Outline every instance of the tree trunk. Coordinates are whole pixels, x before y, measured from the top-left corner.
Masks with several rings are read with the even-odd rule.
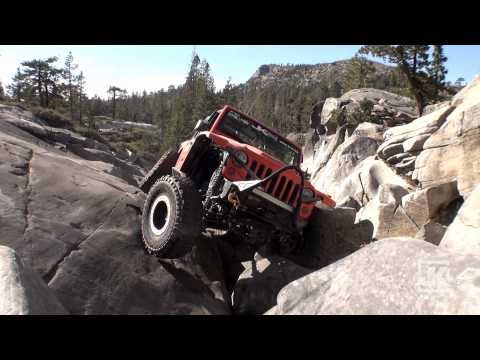
[[[45,107],[48,108],[49,106],[49,100],[48,91],[48,87],[45,83],[44,88],[45,86]]]
[[[71,119],[72,121],[74,117],[73,110],[73,93],[72,88],[71,79],[69,79],[69,94],[70,112]]]
[[[113,95],[113,107],[112,116],[113,120],[115,120],[115,116],[116,104],[116,95],[114,90]]]

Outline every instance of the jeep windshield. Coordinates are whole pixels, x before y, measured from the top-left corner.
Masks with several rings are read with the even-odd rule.
[[[253,122],[234,111],[227,112],[219,125],[219,130],[236,140],[242,143],[248,144],[268,153],[270,155],[288,165],[298,165],[299,159],[299,151],[286,142],[283,139],[266,128]]]

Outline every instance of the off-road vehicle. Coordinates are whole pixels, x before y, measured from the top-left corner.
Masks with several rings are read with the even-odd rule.
[[[195,238],[208,228],[236,234],[245,241],[260,246],[270,244],[281,253],[292,253],[302,245],[302,232],[308,222],[316,203],[321,206],[336,207],[330,196],[316,190],[308,180],[308,175],[299,168],[303,158],[301,148],[273,130],[247,115],[227,105],[204,119],[198,121],[194,129],[192,138],[165,153],[140,183],[140,187],[147,195],[142,214],[142,229],[143,241],[147,251],[160,257],[171,258],[181,257],[189,251]]]

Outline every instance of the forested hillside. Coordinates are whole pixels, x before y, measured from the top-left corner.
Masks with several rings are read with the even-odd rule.
[[[57,57],[30,60],[22,63],[7,89],[8,96],[2,95],[8,102],[20,104],[40,114],[38,107],[51,109],[47,112],[41,111],[44,116],[48,114],[58,119],[62,117],[74,127],[84,132],[95,132],[101,119],[109,118],[113,120],[152,124],[159,128],[153,139],[151,132],[136,129],[122,137],[110,138],[133,151],[144,151],[154,154],[188,137],[197,120],[204,117],[225,104],[232,105],[287,134],[291,132],[305,132],[308,128],[312,106],[329,97],[337,97],[351,89],[366,87],[381,89],[406,96],[411,96],[406,76],[399,68],[371,61],[357,55],[351,59],[324,64],[306,65],[261,65],[246,83],[233,85],[229,80],[223,89],[217,89],[207,60],[194,53],[184,83],[176,87],[172,86],[152,92],[130,92],[113,84],[106,90],[109,98],[89,97],[84,93],[88,76],[79,69],[71,52],[62,67]]]

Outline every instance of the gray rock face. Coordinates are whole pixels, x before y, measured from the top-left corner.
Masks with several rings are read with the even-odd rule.
[[[443,248],[460,253],[480,255],[480,185],[478,185],[465,202],[458,213],[453,222],[449,227],[441,241],[440,246]]]
[[[38,274],[28,266],[24,265],[19,257],[14,250],[4,246],[0,246],[0,315],[43,315],[52,314],[59,315],[68,313],[56,297],[53,291],[49,288]]]
[[[89,161],[59,150],[39,139],[33,140],[31,134],[0,120],[0,226],[2,233],[0,244],[15,249],[21,260],[39,274],[70,314],[230,314],[230,299],[226,293],[221,261],[215,254],[217,243],[200,238],[192,253],[178,260],[160,261],[156,258],[145,254],[141,241],[139,213],[145,197],[139,190],[117,177],[107,174],[104,170],[112,166],[100,161]]]
[[[7,134],[13,135],[37,144],[49,145],[68,153],[74,154],[80,158],[94,162],[102,162],[109,165],[99,167],[105,172],[121,178],[130,184],[136,186],[140,178],[144,176],[145,170],[125,158],[121,159],[119,158],[121,154],[117,154],[112,151],[111,147],[92,139],[84,137],[72,131],[48,126],[44,121],[34,116],[29,112],[16,107],[0,105],[0,130]],[[92,164],[93,167],[99,164]]]
[[[381,119],[389,126],[392,126],[407,123],[418,117],[413,100],[385,91],[371,88],[353,89],[344,94],[339,98],[327,98],[324,103],[321,113],[321,118],[320,123],[325,126],[334,131],[335,125],[330,121],[335,110],[343,109],[348,113],[359,111],[361,101],[367,100],[373,103],[373,107],[372,114]],[[318,108],[313,111],[317,110],[315,114],[318,113]],[[312,119],[316,119],[315,115]]]
[[[352,136],[363,137],[368,137],[381,142],[383,139],[383,134],[384,128],[382,125],[366,122],[359,124],[355,129],[352,134]]]
[[[329,194],[337,201],[341,200],[340,195],[341,184],[353,171],[358,164],[363,160],[370,156],[374,155],[378,146],[375,140],[368,137],[356,137],[352,136],[336,148],[326,165],[317,172],[312,178],[312,182],[318,189]]]
[[[311,272],[311,270],[302,267],[286,259],[276,256],[245,262],[245,269],[236,283],[232,298],[233,309],[236,314],[262,314],[276,304],[276,298],[279,291],[287,284]]]
[[[408,238],[392,238],[371,243],[353,254],[329,266],[308,275],[291,283],[282,289],[277,298],[277,305],[265,314],[402,314],[480,314],[480,256],[454,254],[427,242]]]
[[[355,223],[356,210],[352,208],[346,208],[338,207],[332,210],[328,210],[316,208],[310,223],[304,232],[305,246],[301,253],[292,258],[297,263],[306,267],[316,269],[330,264],[356,251],[367,244],[372,240],[373,224],[369,221],[362,221]]]
[[[420,231],[415,235],[416,240],[417,239],[426,241],[435,245],[440,245],[441,240],[445,233],[447,228],[440,224],[433,221],[429,221],[421,227]]]
[[[465,199],[480,181],[480,75],[473,82],[454,97],[451,103],[452,112],[448,114],[444,124],[433,134],[427,139],[423,146],[423,151],[418,155],[413,176],[424,188],[457,179],[459,192]]]
[[[373,236],[375,239],[379,239],[398,236],[414,236],[419,230],[419,225],[412,219],[401,205],[402,197],[408,194],[406,190],[400,186],[386,183],[380,186],[374,199],[367,203],[367,205],[359,211],[358,216],[359,221],[370,221],[373,225],[374,229]]]

